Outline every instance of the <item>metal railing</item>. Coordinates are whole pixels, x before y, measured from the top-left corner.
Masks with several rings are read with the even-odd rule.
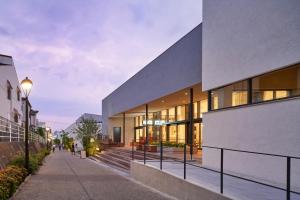
[[[285,155],[273,154],[258,152],[248,151],[233,149],[216,147],[208,146],[202,146],[202,148],[207,148],[216,149],[220,150],[220,170],[218,170],[194,164],[191,162],[187,161],[186,152],[187,154],[187,146],[188,145],[184,144],[183,149],[183,160],[179,159],[167,160],[164,159],[163,144],[164,143],[160,142],[160,153],[159,160],[148,160],[148,162],[160,162],[159,168],[163,171],[163,162],[178,162],[183,164],[183,179],[187,178],[186,173],[187,175],[187,165],[211,171],[220,174],[220,193],[224,194],[223,193],[224,189],[224,175],[239,179],[250,182],[265,186],[276,189],[286,192],[286,200],[290,200],[291,196],[291,192],[300,196],[300,192],[291,190],[291,160],[294,159],[300,160],[300,157],[290,156]],[[285,188],[258,181],[253,179],[247,178],[233,174],[228,173],[224,171],[224,151],[228,151],[244,153],[258,155],[275,157],[286,158],[286,186]],[[143,161],[145,165],[147,158],[145,149],[146,145],[144,145],[144,156]],[[134,145],[132,145],[132,160],[135,160],[134,154],[135,150],[134,149]]]
[[[216,147],[208,146],[202,146],[202,148],[207,148],[216,149],[220,150],[220,171],[217,173],[220,173],[220,193],[223,193],[224,183],[223,175],[224,176],[225,175],[240,179],[251,182],[266,186],[284,191],[286,192],[286,200],[290,200],[290,197],[291,193],[297,194],[300,195],[300,192],[294,191],[291,190],[291,159],[295,159],[300,160],[300,157],[291,156],[275,154],[266,153],[249,151],[233,149]],[[246,178],[231,174],[227,173],[224,173],[224,151],[227,151],[245,153],[250,154],[267,156],[285,158],[286,160],[286,188],[284,188],[269,184]]]
[[[25,128],[16,123],[9,120],[5,118],[0,116],[0,142],[24,142],[25,138]],[[37,134],[31,131],[29,131],[29,136],[28,134],[29,141],[34,142],[44,143],[45,145],[46,141],[45,138],[44,138]]]

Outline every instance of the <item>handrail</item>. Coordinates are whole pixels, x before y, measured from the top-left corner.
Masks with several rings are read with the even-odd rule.
[[[227,148],[223,148],[210,146],[202,145],[202,148],[208,148],[217,149],[221,150],[221,149],[229,151],[241,152],[244,153],[257,154],[270,156],[277,157],[281,157],[285,158],[289,157],[295,159],[300,159],[300,157],[292,156],[283,155],[277,154],[264,153],[260,152],[248,151],[244,150],[240,150]]]
[[[292,156],[288,156],[276,154],[265,153],[249,151],[233,149],[216,147],[202,145],[203,148],[208,148],[217,149],[221,151],[220,166],[220,189],[220,193],[223,193],[223,173],[224,175],[223,168],[223,162],[224,164],[223,158],[223,154],[224,150],[229,151],[230,151],[253,154],[269,156],[277,157],[286,158],[286,171],[287,169],[286,178],[286,189],[281,188],[281,190],[287,191],[286,192],[286,199],[289,200],[290,200],[290,193],[293,193],[300,194],[299,192],[292,191],[291,188],[291,159],[300,159],[300,157]],[[266,184],[263,185],[266,185],[274,188],[275,186],[274,186]],[[260,182],[256,181],[257,183],[262,184],[264,184]],[[243,177],[240,177],[236,176],[236,177],[241,178]],[[255,181],[250,180],[253,182]],[[246,180],[245,177],[244,180]]]

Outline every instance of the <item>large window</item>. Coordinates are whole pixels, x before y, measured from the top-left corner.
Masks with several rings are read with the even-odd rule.
[[[246,81],[242,81],[219,89],[213,90],[211,93],[211,99],[212,99],[211,103],[211,107],[213,110],[223,108],[247,104],[247,98],[248,82]]]
[[[283,69],[268,73],[252,78],[232,84],[231,85],[216,89],[211,91],[210,101],[210,105],[211,110],[237,106],[241,105],[261,102],[266,101],[297,96],[300,96],[300,64],[299,64]],[[247,96],[249,92],[252,96]]]
[[[169,111],[169,122],[174,122],[175,120],[175,108],[170,108]]]
[[[181,105],[183,106],[177,106],[177,121],[181,121],[186,119],[185,113],[186,115],[185,105]]]
[[[277,99],[300,95],[300,64],[287,68],[256,77],[252,79],[252,102],[259,102]]]
[[[203,113],[207,112],[208,110],[208,101],[206,98],[205,100],[201,100],[200,103],[200,118],[202,118]]]
[[[177,142],[180,143],[185,143],[185,138],[186,128],[185,124],[181,124],[179,125],[178,126],[178,138]]]

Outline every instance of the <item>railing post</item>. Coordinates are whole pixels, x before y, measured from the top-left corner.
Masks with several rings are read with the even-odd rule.
[[[160,145],[160,170],[162,170],[162,166],[163,154],[163,143],[161,140]]]
[[[289,200],[290,200],[290,181],[291,165],[291,158],[289,157],[287,157],[287,177],[286,181],[287,179],[286,188],[286,199]]]
[[[221,157],[220,162],[221,160],[220,165],[220,193],[224,194],[223,193],[223,157],[224,151],[222,147],[221,150]]]
[[[144,141],[144,164],[146,164],[146,145]]]
[[[186,179],[186,144],[184,144],[184,179]]]

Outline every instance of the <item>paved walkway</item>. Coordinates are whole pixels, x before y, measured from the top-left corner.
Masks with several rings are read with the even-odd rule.
[[[150,189],[136,183],[106,168],[99,165],[88,159],[81,159],[77,156],[73,156],[68,152],[62,151],[58,151],[48,156],[45,163],[36,175],[31,176],[29,180],[23,186],[13,199],[16,200],[63,200],[96,200],[100,199],[107,200],[116,200],[120,199],[125,200],[132,200],[139,199],[147,200],[170,199],[165,196]]]

